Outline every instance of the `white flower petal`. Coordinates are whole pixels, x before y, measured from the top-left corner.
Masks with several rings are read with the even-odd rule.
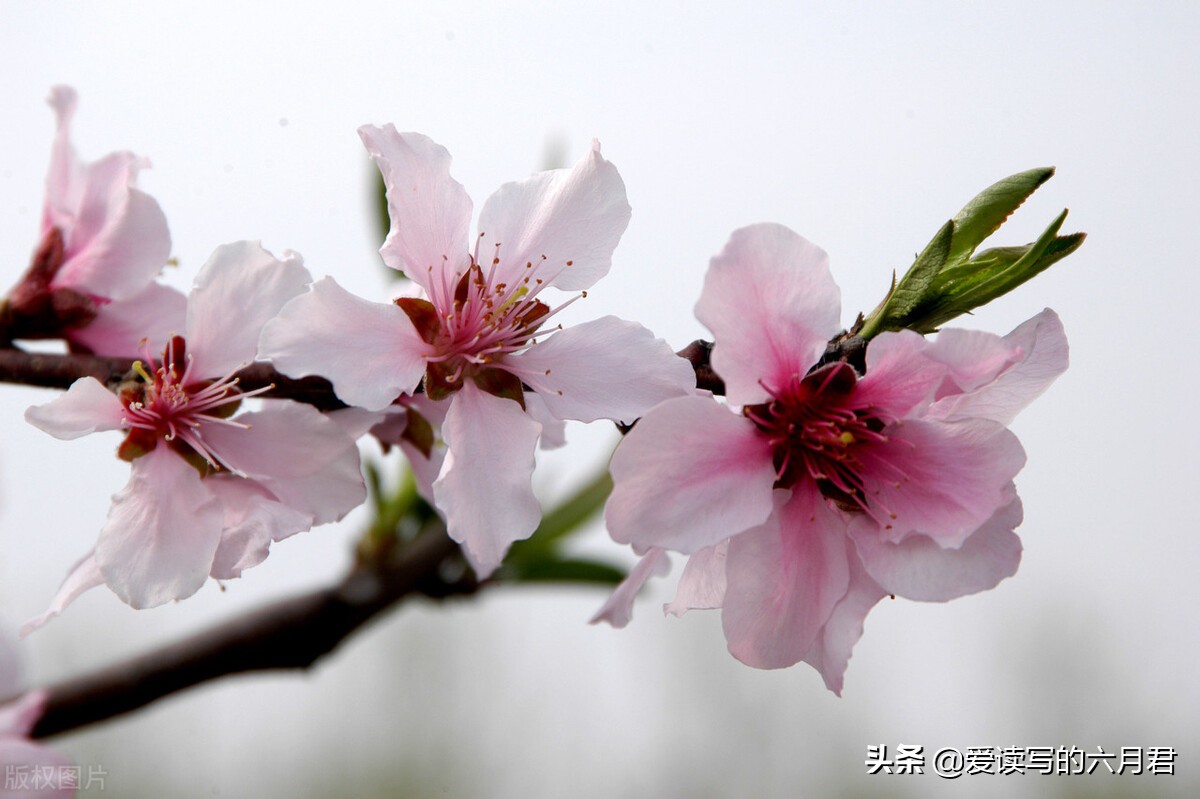
[[[450,537],[463,544],[468,559],[481,579],[486,577],[499,565],[511,542],[529,537],[535,530],[541,518],[540,507],[532,492],[531,478],[535,463],[534,454],[541,426],[524,412],[517,402],[480,391],[471,381],[466,381],[461,390],[453,394],[442,430],[449,450],[441,475],[432,486],[437,505],[444,513]]]
[[[476,259],[486,272],[496,257],[499,277],[511,284],[525,276],[527,263],[534,265],[538,279],[565,291],[585,290],[610,271],[612,255],[632,216],[624,185],[615,167],[601,157],[599,143],[595,141],[590,151],[574,167],[538,173],[525,180],[505,184],[486,201],[480,215]]]
[[[125,300],[139,293],[157,275],[169,257],[171,242],[166,220],[156,200],[132,187],[140,170],[149,166],[148,160],[127,152],[114,152],[91,164],[80,161],[70,142],[70,127],[77,101],[75,91],[62,85],[53,88],[49,101],[57,116],[57,130],[47,178],[42,231],[58,227],[64,238],[64,262],[51,284],[54,288],[69,287],[110,300]]]
[[[165,343],[170,336],[181,333],[184,329],[187,305],[187,298],[178,290],[152,282],[142,291],[130,299],[112,302],[101,306],[95,319],[84,327],[68,329],[65,333],[71,342],[86,347],[97,355],[112,357],[134,357],[140,355],[140,342],[144,339],[156,346]]]
[[[834,607],[827,621],[803,660],[811,665],[821,674],[828,689],[837,695],[841,695],[844,675],[854,646],[861,637],[866,614],[887,594],[866,572],[854,551],[852,544],[847,540],[847,559],[849,563],[849,582],[845,595]]]
[[[538,447],[543,450],[552,450],[560,448],[566,445],[566,422],[552,413],[541,395],[533,392],[525,392],[524,399],[527,413],[536,421],[541,424],[543,428]]]
[[[1015,574],[1020,563],[1022,548],[1020,539],[1013,531],[1023,519],[1021,500],[1016,499],[996,512],[956,549],[945,548],[926,536],[910,536],[898,544],[883,540],[874,524],[860,517],[850,526],[850,532],[867,572],[885,591],[911,599],[926,601],[944,601],[993,588],[1002,580]]]
[[[20,635],[24,637],[59,615],[79,596],[90,589],[104,584],[104,579],[100,572],[95,560],[94,552],[88,552],[85,556],[75,563],[71,568],[47,610],[38,616],[27,621],[20,630]]]
[[[218,501],[202,483],[199,473],[166,446],[161,444],[148,454],[133,461],[130,483],[114,496],[107,523],[100,533],[95,552],[96,562],[108,586],[126,603],[138,609],[155,606],[190,596],[200,588],[208,577],[221,534],[223,513]]]
[[[401,133],[390,124],[380,128],[369,124],[358,129],[359,135],[382,175],[385,184],[391,228],[379,252],[387,265],[402,272],[432,295],[435,285],[447,281],[453,291],[454,279],[469,267],[469,229],[472,213],[472,204],[463,187],[450,176],[451,156],[445,148],[423,135],[415,133]]]
[[[394,305],[368,302],[351,294],[327,277],[314,284],[310,293],[303,294],[288,303],[279,314],[264,327],[260,345],[260,357],[270,359],[278,370],[290,376],[321,375],[331,381],[339,398],[348,404],[372,410],[383,410],[401,394],[414,391],[424,375],[429,347],[420,338],[404,311]]]
[[[541,396],[550,412],[559,418],[589,422],[604,418],[629,424],[662,401],[686,395],[695,388],[695,374],[688,362],[676,355],[664,341],[639,324],[608,316],[554,333],[518,355],[508,357],[502,365],[515,373]]]
[[[1010,423],[1022,409],[1043,393],[1069,366],[1069,349],[1061,321],[1054,311],[1046,309],[1007,334],[1003,340],[1007,345],[1019,348],[1021,355],[1019,360],[990,381],[966,393],[947,397],[934,405],[930,412],[942,418],[985,418],[1004,424]],[[943,333],[931,349],[937,353]]]
[[[68,391],[48,403],[28,408],[25,413],[26,421],[55,437],[64,440],[71,440],[94,432],[121,428],[123,420],[123,406],[117,397],[93,377],[85,377],[75,381]]]
[[[716,609],[723,605],[726,588],[726,573],[725,568],[729,541],[727,540],[698,551],[689,557],[679,581],[674,599],[663,606],[663,612],[680,617],[690,610],[699,609]]]
[[[665,550],[658,548],[651,548],[638,562],[605,603],[590,620],[591,624],[605,622],[618,629],[626,627],[632,618],[632,608],[637,595],[645,583],[653,576],[665,576],[670,570],[670,559]]]
[[[221,501],[223,509],[223,528],[220,543],[215,554],[210,574],[214,579],[230,579],[240,577],[244,570],[259,564],[267,557],[271,543],[310,528],[314,522],[312,516],[286,506],[272,499],[255,482],[234,477],[206,477],[207,488]]]
[[[357,446],[340,425],[310,406],[286,400],[265,401],[263,410],[240,414],[233,420],[238,426],[208,422],[201,428],[200,433],[205,443],[221,460],[263,486],[284,504],[315,519],[315,524],[324,524],[341,518],[366,498]]]
[[[286,253],[284,259],[277,259],[257,242],[243,241],[218,247],[201,270],[188,297],[185,339],[193,361],[193,377],[215,379],[255,360],[262,328],[290,300],[303,292],[312,279],[296,253]]]

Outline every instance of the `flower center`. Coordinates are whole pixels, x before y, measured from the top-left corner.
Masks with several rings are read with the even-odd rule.
[[[876,501],[873,508],[868,502],[874,495],[864,478],[863,454],[889,440],[883,431],[893,420],[874,408],[855,402],[856,373],[850,365],[840,362],[824,366],[804,376],[794,375],[786,385],[778,388],[763,385],[774,398],[766,403],[744,407],[743,412],[770,441],[776,473],[776,488],[790,488],[806,480],[813,480],[821,493],[843,510],[868,513],[885,527],[887,522],[879,514],[892,515]]]
[[[228,464],[223,463],[204,441],[202,429],[205,424],[219,424],[248,429],[247,425],[228,419],[238,408],[242,399],[269,391],[269,386],[249,392],[237,391],[238,379],[231,373],[217,380],[192,378],[192,357],[187,353],[184,337],[174,336],[168,341],[157,367],[148,345],[143,341],[143,360],[135,361],[133,368],[138,377],[125,382],[118,390],[118,396],[124,406],[124,426],[130,430],[118,451],[119,457],[130,461],[153,450],[161,439],[203,473],[224,468],[236,473]]]
[[[509,269],[500,274],[500,247],[497,243],[495,254],[486,272],[472,257],[471,265],[455,282],[449,269],[443,270],[441,282],[431,281],[430,300],[404,297],[395,301],[407,314],[424,341],[431,346],[425,381],[425,391],[433,399],[441,399],[460,388],[464,379],[472,379],[484,390],[523,402],[522,386],[517,368],[507,364],[502,368],[496,368],[508,354],[520,351],[535,344],[537,337],[552,331],[541,329],[547,320],[587,293],[582,292],[553,309],[536,297],[547,284],[538,274],[546,259],[526,263],[515,279]]]

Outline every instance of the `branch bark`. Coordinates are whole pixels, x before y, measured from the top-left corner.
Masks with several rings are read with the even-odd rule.
[[[49,696],[44,714],[31,733],[32,738],[44,738],[127,713],[180,690],[227,675],[264,670],[307,669],[371,619],[407,596],[420,595],[436,598],[472,593],[481,587],[463,563],[459,546],[447,537],[439,522],[406,545],[398,546],[378,563],[356,567],[337,585],[276,602],[245,615],[149,653],[78,678],[71,679],[46,687]]]
[[[91,376],[112,388],[129,376],[135,359],[106,357],[78,354],[31,353],[15,348],[0,348],[0,382],[66,390],[79,378]],[[278,372],[267,362],[257,362],[238,372],[239,388],[246,391],[272,386],[271,390],[260,396],[298,401],[325,410],[334,410],[347,407],[336,395],[330,382],[322,377],[291,378]],[[697,374],[697,387],[719,395],[724,394],[724,384],[711,367],[709,361],[712,344],[698,339],[676,354],[690,363]]]

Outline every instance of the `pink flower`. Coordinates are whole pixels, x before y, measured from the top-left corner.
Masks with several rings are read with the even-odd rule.
[[[21,671],[19,657],[13,642],[5,635],[0,637],[0,699],[17,696],[0,707],[0,774],[4,775],[0,785],[0,799],[67,799],[75,795],[75,788],[78,784],[78,774],[67,757],[53,748],[30,741],[29,735],[44,713],[47,695],[43,690],[20,693]]]
[[[453,538],[464,543],[469,560],[482,577],[499,565],[511,541],[530,536],[541,519],[531,487],[535,447],[547,428],[567,419],[632,421],[659,401],[686,393],[695,384],[692,369],[642,326],[609,316],[562,331],[546,323],[606,273],[630,215],[621,178],[596,145],[573,168],[550,171],[502,187],[484,204],[473,249],[467,240],[473,205],[462,186],[450,177],[449,152],[426,137],[388,127],[363,126],[359,133],[385,178],[392,228],[380,251],[387,266],[402,271],[422,289],[421,297],[401,297],[389,305],[371,303],[350,295],[328,277],[291,303],[264,330],[261,353],[287,375],[325,375],[343,402],[371,410],[382,411],[423,383],[427,398],[446,404],[441,432],[449,451],[431,490]],[[582,291],[555,308],[543,302],[544,290]]]
[[[189,296],[183,336],[171,336],[159,358],[146,346],[135,378],[121,385],[115,394],[91,377],[76,381],[63,396],[26,412],[28,421],[60,439],[70,439],[101,430],[122,430],[126,436],[117,453],[133,466],[129,484],[114,496],[111,511],[94,550],[75,565],[47,614],[33,623],[34,627],[57,613],[79,593],[103,582],[128,604],[141,609],[192,595],[210,575],[219,579],[234,578],[266,557],[270,544],[315,525],[337,520],[366,497],[354,439],[312,407],[282,400],[264,400],[262,410],[237,413],[243,400],[265,391],[240,392],[234,374],[253,360],[263,324],[309,283],[309,275],[293,253],[280,262],[256,243],[244,242],[219,247],[199,274]]]
[[[76,93],[68,87],[55,87],[49,100],[57,115],[58,129],[52,151],[42,223],[42,243],[28,272],[10,294],[0,320],[11,338],[67,338],[74,346],[102,355],[132,355],[144,335],[161,341],[182,322],[185,303],[182,293],[153,282],[167,262],[171,244],[165,217],[154,199],[133,187],[138,172],[150,162],[129,152],[114,152],[91,164],[79,160],[69,140],[69,126],[76,107]]]
[[[840,298],[823,251],[780,225],[760,225],[739,230],[711,264],[696,314],[714,335],[713,366],[726,382],[728,400],[740,413],[699,395],[669,400],[648,413],[620,445],[611,463],[615,486],[605,513],[613,538],[643,551],[664,548],[692,555],[670,612],[678,614],[694,607],[720,607],[729,650],[748,665],[765,668],[787,667],[803,659],[819,670],[830,690],[841,692],[842,676],[868,610],[885,594],[938,602],[993,587],[1017,569],[1021,548],[1013,529],[1022,519],[1012,480],[1024,464],[1024,450],[1005,424],[1067,367],[1066,341],[1057,317],[1047,309],[1005,337],[948,329],[931,342],[910,331],[880,334],[869,343],[864,375],[842,361],[814,367],[838,328]]]

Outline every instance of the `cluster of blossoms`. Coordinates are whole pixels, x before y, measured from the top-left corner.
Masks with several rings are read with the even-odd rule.
[[[480,578],[493,573],[513,542],[533,535],[542,513],[531,486],[537,448],[562,446],[565,421],[635,423],[612,459],[613,492],[605,514],[611,536],[643,557],[597,617],[621,627],[643,582],[667,568],[669,550],[689,556],[669,612],[719,607],[731,653],[762,669],[812,663],[835,693],[868,610],[885,595],[940,601],[991,588],[1018,568],[1021,507],[1013,483],[1025,454],[1006,424],[1067,367],[1067,346],[1058,318],[1048,309],[1004,337],[950,329],[931,340],[909,329],[879,333],[848,356],[828,357],[826,345],[840,333],[840,300],[823,251],[780,225],[740,229],[711,264],[695,314],[715,338],[710,364],[724,385],[724,402],[697,387],[694,367],[641,325],[609,316],[565,329],[556,317],[606,274],[631,214],[622,180],[595,143],[577,164],[504,185],[484,203],[471,237],[472,201],[451,174],[449,152],[423,135],[367,125],[358,132],[384,178],[391,229],[379,253],[413,288],[390,304],[353,297],[330,276],[314,282],[294,252],[278,258],[251,241],[219,246],[186,296],[155,282],[171,248],[159,205],[132,185],[145,160],[120,152],[88,165],[75,157],[68,136],[75,95],[57,88],[50,100],[58,115],[40,246],[33,266],[0,308],[4,339],[64,338],[75,351],[137,359],[124,381],[109,385],[85,376],[55,400],[28,410],[28,421],[61,440],[107,430],[122,434],[117,454],[132,469],[92,550],[73,567],[47,612],[26,626],[39,627],[87,589],[104,584],[132,607],[152,607],[193,594],[210,578],[231,579],[264,560],[274,542],[343,517],[366,497],[356,441],[367,432],[405,449],[420,487]],[[322,376],[348,408],[330,412],[239,387],[239,371],[262,361],[288,377]]]

